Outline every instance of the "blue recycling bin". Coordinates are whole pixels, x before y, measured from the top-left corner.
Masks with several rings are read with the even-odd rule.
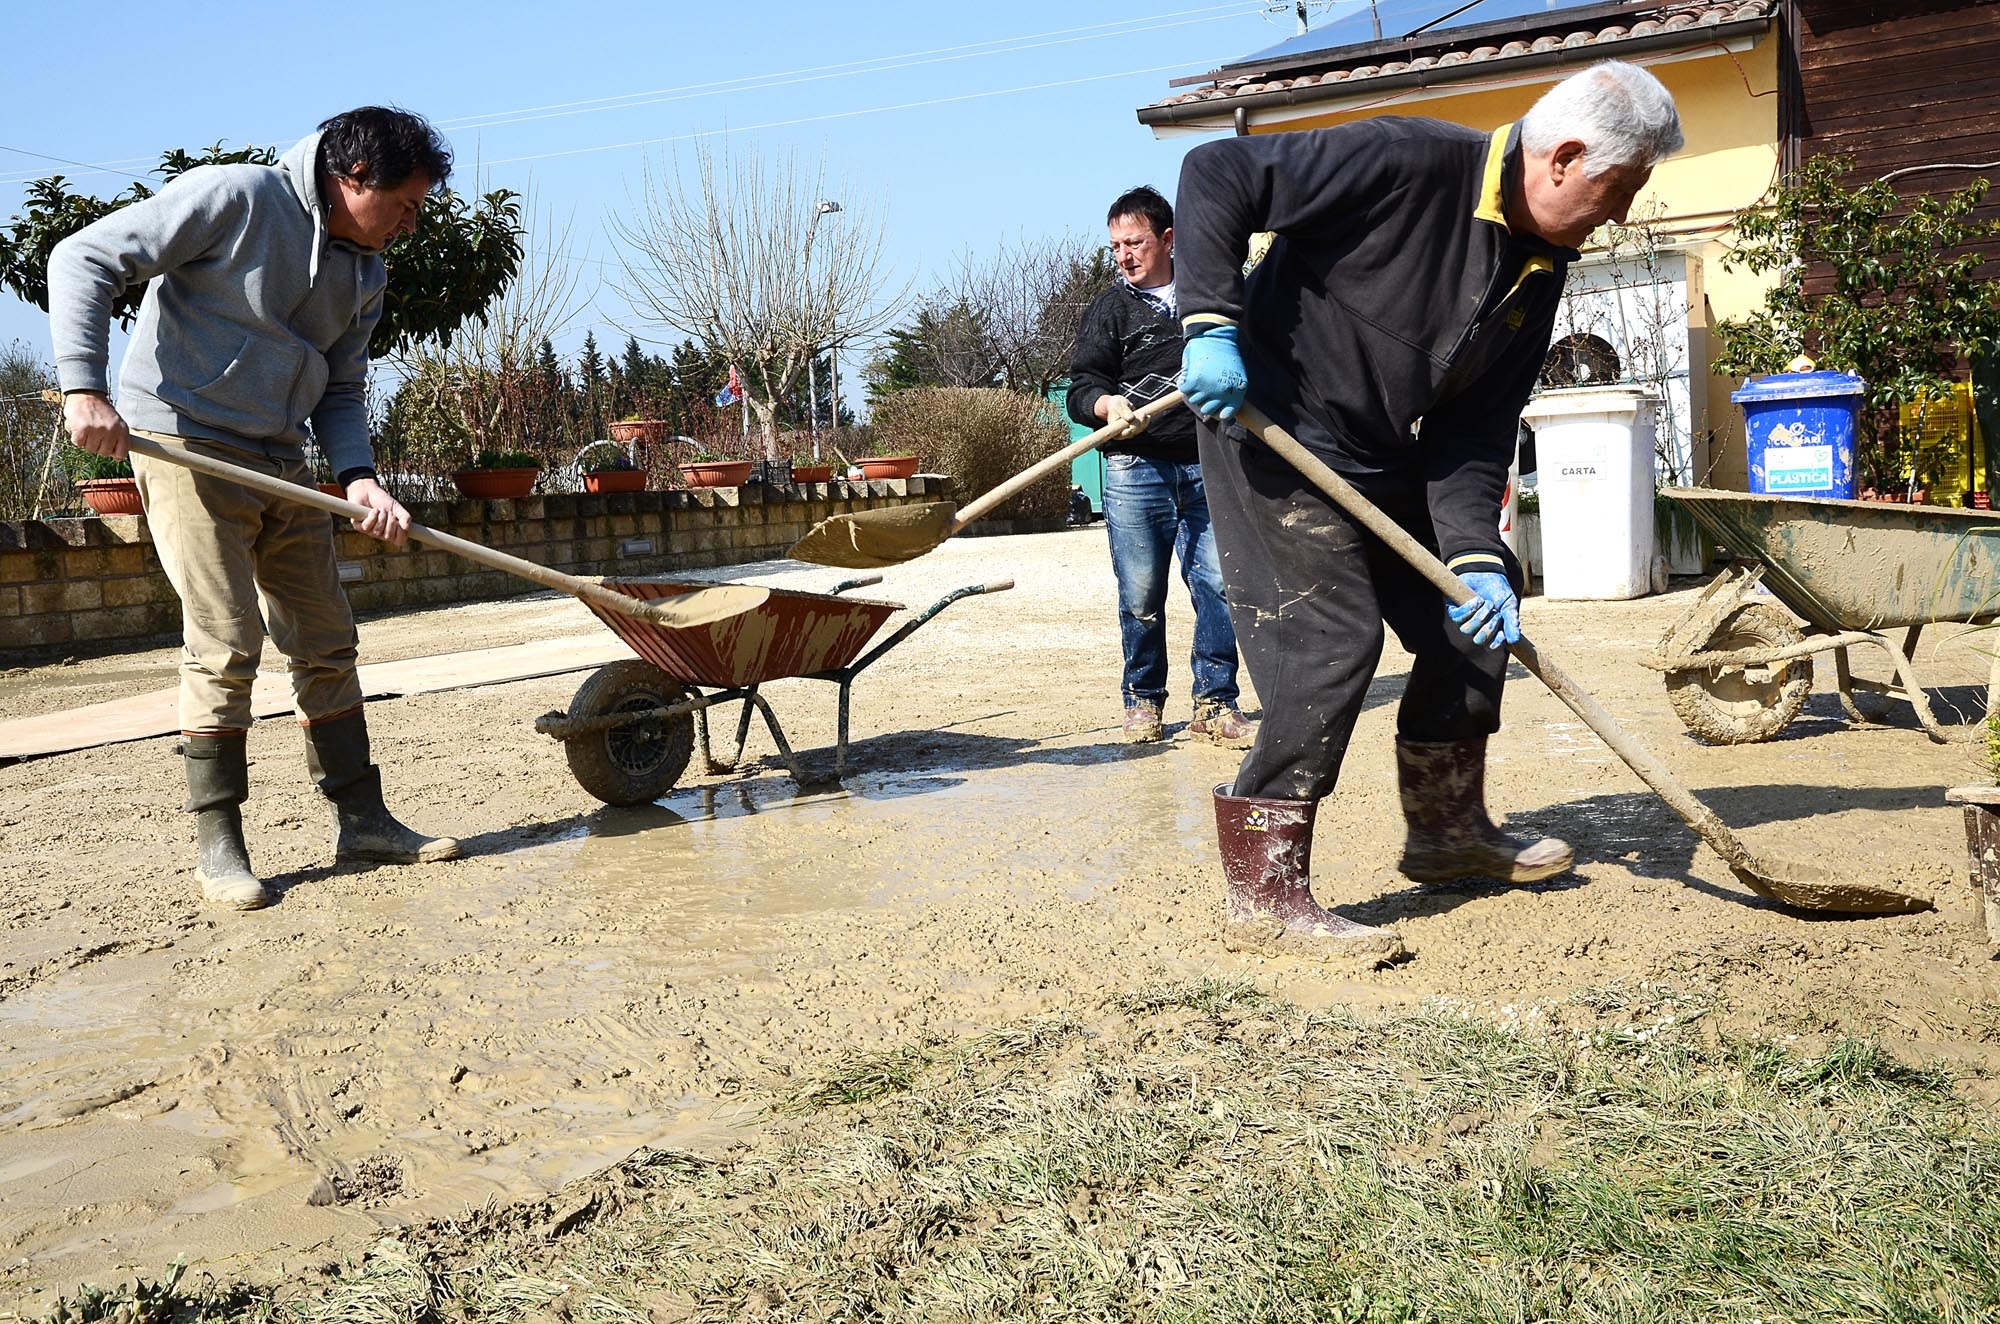
[[[1778,495],[1851,499],[1856,495],[1853,465],[1858,415],[1865,395],[1865,381],[1851,373],[1817,371],[1769,375],[1730,393],[1744,413],[1747,430],[1750,492]]]

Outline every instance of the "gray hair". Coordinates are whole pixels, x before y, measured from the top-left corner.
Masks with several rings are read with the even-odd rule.
[[[1633,64],[1606,60],[1565,79],[1542,96],[1519,122],[1523,149],[1541,155],[1552,153],[1563,141],[1577,140],[1584,144],[1583,167],[1586,177],[1596,178],[1614,166],[1638,164],[1648,168],[1683,148],[1684,139],[1677,110],[1670,94],[1655,76]]]

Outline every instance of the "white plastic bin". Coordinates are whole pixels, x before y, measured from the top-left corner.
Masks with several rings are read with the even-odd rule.
[[[1521,527],[1519,457],[1519,431],[1513,459],[1510,463],[1500,516],[1500,535],[1503,543],[1521,562],[1526,574],[1527,554]]]
[[[1632,385],[1548,390],[1534,397],[1523,412],[1523,420],[1535,429],[1544,596],[1560,599],[1619,600],[1643,596],[1651,590],[1654,549],[1654,431],[1658,398]]]

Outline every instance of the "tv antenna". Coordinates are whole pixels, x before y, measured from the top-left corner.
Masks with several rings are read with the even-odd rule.
[[[1281,14],[1289,12],[1295,16],[1297,24],[1297,35],[1304,35],[1310,30],[1310,15],[1328,11],[1342,4],[1353,3],[1355,0],[1271,0],[1264,6],[1266,14]],[[1380,41],[1382,32],[1377,0],[1365,0],[1370,11],[1374,38]]]

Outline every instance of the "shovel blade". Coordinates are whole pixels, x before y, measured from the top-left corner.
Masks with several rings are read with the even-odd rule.
[[[791,558],[833,567],[861,569],[882,568],[902,564],[933,550],[955,530],[956,508],[950,502],[895,507],[836,515],[818,523],[788,551]]]
[[[1930,900],[1891,889],[1845,880],[1809,864],[1761,860],[1756,870],[1732,863],[1731,871],[1740,882],[1762,896],[1797,910],[1873,916],[1890,916],[1917,913],[1934,908]]]
[[[661,627],[678,629],[700,627],[758,610],[769,600],[769,588],[750,585],[723,584],[650,599],[634,599],[644,620]]]

